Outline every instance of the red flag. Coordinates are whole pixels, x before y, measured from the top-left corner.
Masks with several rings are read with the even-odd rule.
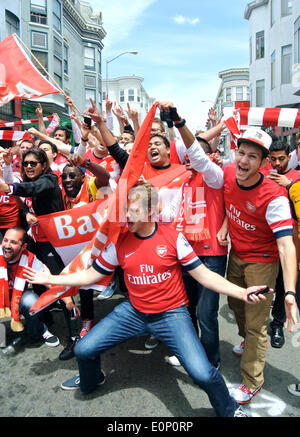
[[[38,70],[33,64],[25,52],[15,35],[10,35],[0,43],[0,106],[5,104],[14,99],[31,99],[50,94],[59,93],[60,91],[49,82]]]
[[[100,228],[96,236],[92,242],[74,259],[70,265],[65,268],[61,274],[78,271],[88,268],[106,246],[110,242],[116,243],[121,232],[126,230],[122,225],[126,208],[128,192],[134,186],[141,176],[145,162],[151,133],[152,123],[156,112],[157,104],[154,104],[148,113],[135,139],[134,145],[120,179],[116,190],[109,203],[108,214],[107,218]],[[76,295],[80,287],[74,287],[54,286],[40,296],[30,310],[31,314],[36,313],[60,298]],[[110,276],[105,278],[100,282],[107,286],[112,278]],[[88,262],[86,262],[87,256],[88,253]],[[93,288],[91,285],[87,288]]]

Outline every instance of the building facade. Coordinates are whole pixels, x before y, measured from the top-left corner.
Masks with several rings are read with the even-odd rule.
[[[249,63],[250,97],[251,106],[262,107],[277,107],[300,108],[300,102],[300,0],[257,0],[248,3],[245,12],[245,17],[249,22]],[[286,136],[289,142],[292,143],[294,130],[276,129],[276,134]]]
[[[101,110],[102,100],[102,87],[101,54],[103,47],[103,40],[106,34],[102,24],[102,18],[101,13],[93,14],[93,10],[88,2],[76,0],[10,0],[9,11],[5,9],[5,14],[14,12],[19,19],[19,35],[24,44],[29,48],[32,54],[32,60],[41,73],[48,77],[45,70],[49,73],[51,82],[72,98],[77,108],[83,112],[91,97],[96,103]],[[42,97],[38,100],[32,100],[22,101],[22,118],[29,118],[33,115],[38,101],[42,104],[45,114],[57,112],[62,118],[68,114],[68,110],[65,104],[65,100],[62,94],[54,94]],[[1,39],[9,35],[1,33]],[[0,22],[2,30],[4,25]]]
[[[228,108],[235,108],[237,102],[241,102],[246,105],[249,101],[249,68],[232,68],[220,72],[218,77],[222,80],[215,100],[214,107],[217,113],[217,120],[221,119],[222,115],[225,114]],[[230,146],[230,136],[226,129],[224,130],[221,136],[220,141],[221,150],[226,156],[229,154]]]
[[[16,0],[8,2],[5,8],[1,7],[0,10],[0,41],[1,41],[11,34],[15,33],[20,37],[20,16],[21,10],[20,8],[21,0]],[[0,120],[7,121],[15,121],[21,118],[21,100],[13,100],[0,108]]]
[[[140,125],[142,123],[148,112],[156,99],[150,97],[141,83],[145,80],[141,77],[132,75],[133,76],[124,76],[115,78],[105,79],[102,82],[103,109],[105,106],[105,99],[106,93],[108,93],[109,99],[122,107],[125,112],[127,109],[127,104],[129,103],[131,109],[138,111]],[[118,126],[114,126],[116,131],[118,131]]]

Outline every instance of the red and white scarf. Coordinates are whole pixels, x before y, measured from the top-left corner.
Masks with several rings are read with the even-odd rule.
[[[11,316],[11,329],[16,332],[23,331],[24,327],[20,320],[19,305],[20,300],[25,287],[26,281],[23,277],[23,272],[25,267],[32,267],[38,270],[42,268],[42,263],[37,259],[35,255],[25,249],[23,251],[19,261],[14,281],[12,297],[10,302],[9,284],[6,259],[4,259],[2,247],[0,247],[0,319]]]
[[[27,131],[22,131],[4,130],[0,130],[0,140],[14,141],[25,140],[32,140],[32,138]]]
[[[192,175],[188,177],[182,187],[182,196],[179,211],[176,219],[174,225],[177,231],[183,232],[186,238],[190,241],[198,241],[205,240],[210,238],[210,234],[207,215],[207,205],[205,200],[203,176],[200,172],[195,175]]]
[[[39,122],[39,119],[33,119],[31,120],[20,120],[12,122],[7,122],[0,124],[0,128],[5,127],[10,127],[24,125],[28,124],[37,123]],[[53,115],[49,116],[43,117],[43,120],[46,121],[50,121],[53,119]]]

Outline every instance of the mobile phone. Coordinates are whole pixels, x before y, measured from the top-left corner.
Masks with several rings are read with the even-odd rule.
[[[276,173],[277,173],[279,172],[275,169],[270,169],[269,172],[269,174]]]
[[[249,296],[253,295],[253,294],[257,295],[261,295],[260,294],[264,296],[270,294],[271,292],[269,288],[270,287],[266,287],[258,291],[250,293],[249,295],[248,293],[248,299],[250,302]]]
[[[87,125],[89,129],[91,128],[91,124],[92,122],[91,117],[85,115],[84,118],[84,123],[87,124]]]

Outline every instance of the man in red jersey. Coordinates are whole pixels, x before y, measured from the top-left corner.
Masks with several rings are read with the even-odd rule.
[[[231,251],[228,266],[227,279],[236,284],[245,287],[263,282],[268,286],[274,288],[278,270],[278,259],[280,258],[283,274],[285,294],[285,307],[289,330],[295,322],[296,311],[295,290],[297,269],[295,247],[293,241],[293,223],[287,197],[282,194],[282,188],[258,171],[265,166],[272,139],[268,134],[259,129],[252,128],[245,131],[238,141],[235,166],[227,166],[224,171],[224,195],[229,233],[231,241]],[[241,361],[242,385],[232,393],[238,403],[243,404],[248,403],[260,391],[264,381],[263,371],[266,359],[267,327],[272,299],[270,294],[264,303],[253,311],[250,305],[232,298],[228,299],[230,308],[234,311],[240,334],[245,340],[233,350],[235,354],[242,357]],[[225,233],[220,236],[220,242],[225,241]]]
[[[259,291],[264,287],[258,286],[247,289],[234,285],[219,275],[207,269],[201,262],[184,236],[168,226],[158,224],[155,220],[158,210],[157,193],[151,184],[138,184],[129,191],[127,210],[127,218],[128,232],[121,235],[115,246],[111,241],[87,271],[59,276],[53,276],[48,272],[40,273],[30,268],[26,269],[26,277],[31,283],[81,285],[88,285],[110,274],[119,264],[124,270],[124,275],[130,298],[119,305],[86,334],[75,346],[75,354],[77,358],[80,374],[62,383],[61,388],[68,390],[80,388],[82,393],[86,394],[91,392],[100,384],[104,382],[105,377],[101,369],[100,354],[105,351],[131,338],[151,333],[166,344],[174,354],[180,358],[183,366],[195,383],[205,390],[215,411],[218,416],[235,416],[244,414],[230,395],[221,375],[215,367],[210,364],[195,330],[187,309],[187,298],[182,278],[181,267],[185,268],[197,280],[215,291],[254,303],[265,299],[263,295],[248,294]]]
[[[269,174],[268,177],[274,181],[280,186],[283,187],[283,195],[288,196],[288,187],[294,182],[300,179],[300,172],[294,169],[289,168],[290,155],[289,154],[289,147],[286,142],[278,141],[273,142],[271,146],[269,158],[272,169]],[[275,348],[280,348],[284,345],[285,341],[283,327],[285,322],[284,291],[284,286],[281,265],[279,265],[279,271],[276,282],[275,291],[275,299],[272,308],[272,315],[273,319],[269,326],[271,342],[271,346]]]

